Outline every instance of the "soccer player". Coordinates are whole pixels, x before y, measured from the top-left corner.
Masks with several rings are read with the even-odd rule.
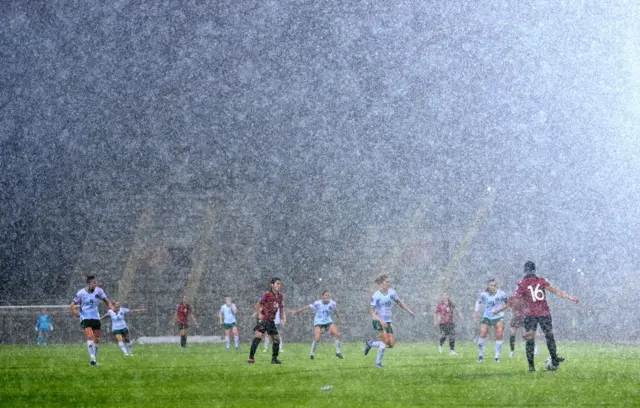
[[[272,343],[272,364],[283,364],[278,358],[280,343],[279,333],[275,323],[275,317],[279,308],[281,315],[281,323],[284,327],[286,323],[286,313],[284,303],[284,296],[281,292],[282,282],[280,278],[274,277],[270,282],[270,290],[265,292],[258,303],[259,308],[258,313],[258,320],[257,324],[254,328],[255,336],[252,342],[248,361],[249,365],[255,363],[255,353],[265,333],[271,337]]]
[[[77,292],[70,306],[70,310],[76,318],[80,318],[81,326],[84,330],[87,340],[87,347],[90,358],[90,364],[95,366],[99,365],[97,361],[98,347],[100,341],[101,325],[98,305],[102,300],[111,310],[114,307],[104,291],[99,287],[95,276],[89,275],[86,280],[88,286]],[[76,309],[80,306],[80,312]]]
[[[524,265],[524,270],[525,276],[518,284],[515,296],[523,299],[525,304],[525,313],[524,324],[526,344],[526,353],[530,373],[535,371],[534,357],[535,335],[538,325],[540,326],[545,336],[548,350],[552,360],[552,370],[556,370],[564,358],[558,355],[555,341],[552,329],[552,319],[546,297],[546,292],[548,291],[562,298],[578,303],[579,298],[575,296],[571,296],[564,292],[552,286],[545,278],[537,276],[535,272],[536,270],[535,263],[531,261],[527,261]]]
[[[236,326],[237,322],[235,315],[238,310],[235,304],[232,303],[230,295],[225,297],[225,302],[222,306],[218,314],[219,318],[219,324],[224,327],[226,350],[229,351],[230,347],[230,335],[233,334],[234,338],[235,349],[239,351],[239,337],[238,330]]]
[[[191,306],[188,302],[188,296],[184,295],[181,303],[177,304],[173,319],[173,326],[178,325],[180,332],[181,339],[180,337],[181,352],[184,352],[186,350],[188,330],[189,324],[189,316],[192,319],[196,328],[200,328],[198,322]]]
[[[133,355],[132,345],[130,339],[128,326],[125,320],[125,313],[142,312],[146,310],[142,308],[138,309],[130,309],[122,307],[119,301],[115,301],[113,310],[108,310],[106,314],[101,317],[102,320],[108,316],[111,318],[112,326],[111,325],[112,332],[121,350],[126,356]]]
[[[391,288],[392,282],[388,275],[381,275],[374,280],[381,287],[372,296],[370,304],[370,312],[372,319],[373,328],[378,332],[380,341],[365,341],[364,354],[367,355],[372,347],[378,347],[378,351],[375,366],[381,368],[383,367],[382,362],[384,354],[386,348],[391,348],[395,345],[394,331],[391,323],[392,319],[392,308],[394,303],[398,304],[400,308],[404,310],[413,317],[415,317],[415,313],[411,311],[399,297],[394,289]]]
[[[280,309],[278,309],[276,313],[275,319],[274,321],[279,334],[280,343],[279,344],[279,352],[284,352],[283,348],[284,344],[283,338],[281,330],[281,324]],[[267,352],[269,343],[269,338],[268,336],[263,339],[264,341],[264,347],[263,352]],[[256,317],[259,317],[259,312],[255,312]],[[257,306],[257,310],[259,310],[259,303],[258,301],[256,308]]]
[[[484,305],[484,312],[480,328],[480,335],[478,341],[479,354],[477,362],[483,362],[483,357],[485,341],[490,325],[495,327],[496,339],[494,361],[499,364],[501,354],[504,331],[504,309],[497,313],[493,313],[496,309],[507,304],[507,294],[503,291],[497,288],[497,281],[492,278],[488,280],[488,286],[486,290],[480,293],[476,302],[473,318],[477,321],[479,317],[480,308]]]
[[[450,355],[456,355],[455,348],[455,335],[454,312],[456,312],[460,319],[463,320],[463,315],[456,307],[454,303],[449,296],[448,292],[444,291],[442,293],[442,299],[437,305],[433,316],[434,320],[434,326],[439,327],[440,334],[439,345],[439,352],[442,353],[443,349],[443,345],[447,337],[449,338]]]
[[[510,336],[509,340],[510,348],[509,358],[513,357],[515,353],[515,341],[518,328],[523,327],[523,337],[524,335],[524,301],[516,296],[509,296],[507,303],[507,307],[511,308],[512,312],[512,317],[510,321]],[[534,354],[537,355],[537,344],[534,350]]]
[[[321,295],[322,300],[318,300],[309,305],[297,310],[290,311],[290,315],[300,312],[312,309],[315,311],[314,324],[314,339],[311,346],[310,359],[314,359],[316,349],[321,337],[322,331],[327,331],[334,339],[336,350],[336,357],[343,359],[340,347],[341,346],[339,332],[337,326],[332,322],[331,314],[335,313],[337,318],[340,319],[336,309],[337,307],[336,303],[331,298],[330,291],[326,290]]]
[[[37,316],[36,321],[35,329],[38,334],[37,339],[37,345],[47,345],[49,332],[53,330],[53,326],[51,318],[47,312],[47,310],[43,308],[40,315]]]

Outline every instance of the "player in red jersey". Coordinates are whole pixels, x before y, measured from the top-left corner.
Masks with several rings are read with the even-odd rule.
[[[176,306],[176,310],[174,314],[173,321],[173,326],[178,325],[180,332],[181,340],[180,338],[181,351],[185,351],[187,342],[188,326],[189,321],[189,317],[191,317],[196,327],[199,328],[195,315],[191,306],[188,302],[188,297],[183,295],[183,301]]]
[[[270,290],[264,293],[256,306],[258,315],[258,320],[257,324],[254,328],[255,334],[250,350],[250,354],[248,363],[252,365],[255,361],[255,353],[266,332],[271,337],[272,345],[272,364],[280,364],[282,363],[278,358],[280,343],[279,333],[275,323],[276,312],[280,309],[281,323],[283,327],[286,323],[286,314],[284,304],[284,295],[280,292],[282,284],[281,278],[273,278],[270,283]]]
[[[558,369],[559,364],[565,359],[557,354],[556,345],[552,329],[552,320],[549,307],[546,298],[546,292],[548,291],[562,298],[578,303],[578,297],[572,296],[552,286],[545,278],[537,276],[535,272],[536,268],[535,263],[531,261],[527,261],[524,265],[524,270],[525,276],[518,284],[515,296],[522,299],[524,303],[524,325],[526,344],[526,353],[529,366],[529,371],[535,371],[534,358],[535,336],[538,324],[540,326],[545,336],[547,345],[552,361],[552,370]]]
[[[438,304],[434,313],[434,326],[439,327],[440,332],[439,347],[439,352],[442,353],[444,343],[447,337],[449,337],[450,355],[456,355],[455,348],[455,335],[454,312],[456,312],[460,319],[463,320],[463,315],[456,307],[452,300],[450,298],[448,292],[444,291],[442,293],[442,299]],[[438,324],[438,315],[440,319]]]

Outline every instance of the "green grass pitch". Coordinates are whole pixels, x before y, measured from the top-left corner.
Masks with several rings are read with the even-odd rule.
[[[544,372],[544,360],[547,354],[544,343],[539,344],[542,353],[536,359],[538,372],[528,373],[522,342],[518,342],[516,356],[508,360],[508,343],[504,344],[503,360],[498,364],[493,362],[493,341],[488,341],[485,355],[487,360],[481,364],[476,362],[476,346],[468,342],[457,345],[458,356],[438,353],[436,343],[399,343],[385,354],[383,369],[374,367],[376,348],[365,357],[360,343],[343,343],[344,360],[336,359],[333,344],[325,341],[318,347],[315,360],[308,360],[309,344],[287,344],[280,357],[284,365],[270,365],[270,353],[264,353],[261,343],[254,365],[247,364],[248,344],[242,344],[242,352],[225,352],[224,345],[189,345],[186,353],[180,353],[178,345],[137,345],[134,357],[124,357],[115,344],[101,344],[99,359],[101,367],[91,367],[85,345],[17,346],[0,346],[0,407],[252,407],[256,406],[299,407],[392,407],[415,406],[442,407],[553,407],[640,406],[640,347],[603,344],[559,343],[559,350],[568,360],[555,372]],[[333,386],[329,391],[320,390],[324,386]]]

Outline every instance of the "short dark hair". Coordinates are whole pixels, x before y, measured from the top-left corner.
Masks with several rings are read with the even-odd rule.
[[[273,277],[270,282],[270,284],[274,284],[278,281],[283,281],[278,277]]]
[[[524,265],[524,272],[527,273],[534,273],[536,269],[535,263],[532,261],[527,261]]]
[[[90,281],[95,280],[95,276],[93,275],[88,275],[86,279],[86,282],[89,283]]]

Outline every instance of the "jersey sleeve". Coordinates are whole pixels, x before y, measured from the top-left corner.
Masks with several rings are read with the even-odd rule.
[[[400,299],[398,295],[397,296],[397,292],[395,292],[395,290],[392,292],[391,292],[390,296],[393,301],[398,302]]]
[[[80,291],[78,292],[77,292],[73,299],[73,303],[75,304],[79,304],[81,300],[81,295],[80,297],[81,291]]]
[[[127,313],[131,311],[130,310],[129,308],[121,308],[121,309],[123,313]]]

